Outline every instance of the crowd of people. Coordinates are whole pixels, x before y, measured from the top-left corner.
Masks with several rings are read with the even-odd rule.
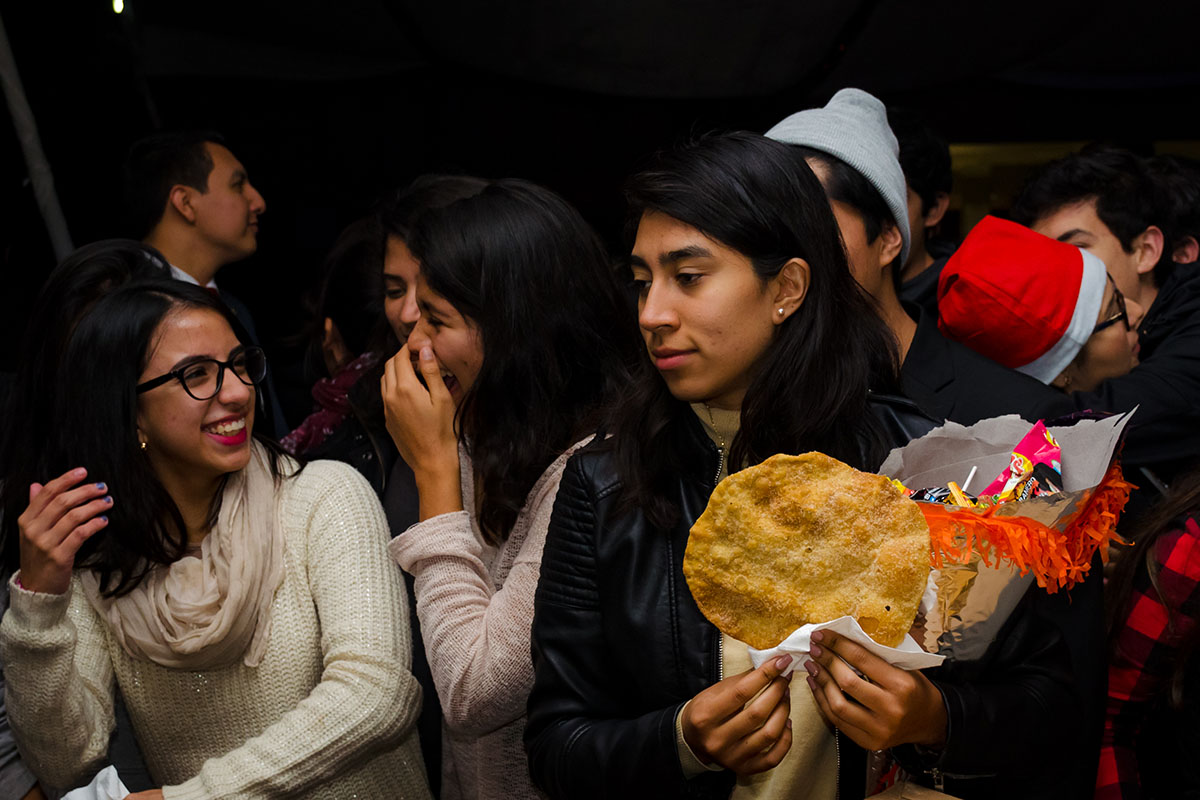
[[[220,268],[254,253],[265,201],[226,142],[214,132],[161,132],[133,145],[125,167],[127,204],[140,236],[83,246],[52,270],[36,302],[9,397],[0,460],[2,714],[0,718],[0,797],[56,798],[112,766],[134,798],[612,798],[616,797],[859,798],[906,779],[956,798],[1200,798],[1200,265],[1200,170],[1189,161],[1095,144],[1034,170],[1010,209],[982,219],[959,243],[940,233],[952,186],[948,146],[919,119],[857,89],[842,89],[824,106],[792,114],[764,133],[711,133],[664,150],[626,183],[626,249],[614,255],[574,208],[550,190],[523,180],[428,174],[401,188],[337,239],[313,295],[312,352],[322,371],[307,418],[287,422],[249,309],[214,282]],[[778,453],[820,452],[872,473],[890,452],[942,424],[1017,414],[1029,421],[1134,411],[1119,458],[1136,490],[1118,530],[1131,545],[1070,590],[1051,595],[1032,584],[982,657],[918,671],[892,666],[840,634],[815,634],[805,672],[790,673],[788,655],[754,666],[748,646],[717,629],[698,609],[682,572],[689,532],[720,479]]]

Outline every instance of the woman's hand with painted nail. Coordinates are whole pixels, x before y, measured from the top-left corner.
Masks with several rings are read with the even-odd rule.
[[[104,483],[84,482],[87,476],[86,469],[78,467],[44,484],[33,483],[29,490],[30,503],[18,519],[20,556],[19,585],[30,591],[63,595],[68,590],[77,552],[88,539],[108,524],[107,513],[114,503]]]
[[[805,665],[809,675],[807,680],[822,715],[857,744],[869,750],[878,750],[909,743],[935,747],[945,742],[947,719],[942,694],[921,672],[903,670],[890,665],[858,644],[830,631],[820,631],[813,634],[812,660]]]
[[[776,767],[791,747],[789,677],[780,677],[793,658],[786,655],[768,661],[758,668],[725,679],[698,694],[684,708],[681,724],[685,741],[695,754],[705,763],[716,763],[740,775],[754,774]]]
[[[396,355],[387,362],[381,384],[386,426],[402,457],[413,470],[420,498],[420,518],[425,519],[439,514],[462,510],[457,437],[454,428],[455,402],[442,379],[440,368],[429,346],[421,347],[418,361],[414,362],[409,346],[404,343]]]

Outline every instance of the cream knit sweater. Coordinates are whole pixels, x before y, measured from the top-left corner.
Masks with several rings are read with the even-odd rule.
[[[420,688],[410,672],[409,629],[403,583],[387,556],[388,529],[379,502],[365,480],[351,468],[338,462],[318,461],[282,484],[281,514],[285,533],[285,576],[274,598],[269,648],[257,669],[242,664],[194,673],[129,658],[87,601],[76,577],[67,595],[35,594],[12,585],[11,607],[0,625],[0,653],[6,666],[8,712],[22,751],[36,775],[51,785],[66,787],[85,784],[104,763],[113,719],[113,678],[119,682],[151,774],[164,785],[165,800],[201,798],[429,798],[414,726],[420,703]]]
[[[473,516],[465,511],[436,516],[412,526],[389,546],[393,558],[414,577],[417,608],[429,663],[444,715],[442,800],[515,800],[544,796],[532,785],[523,744],[527,700],[533,681],[530,643],[535,591],[551,513],[567,460],[592,437],[575,445],[550,465],[532,488],[507,540],[498,548],[486,545]],[[475,493],[472,466],[464,450],[460,450],[461,483],[464,508],[473,508]]]

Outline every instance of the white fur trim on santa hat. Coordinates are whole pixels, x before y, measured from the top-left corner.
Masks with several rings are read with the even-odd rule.
[[[1097,323],[1107,280],[1107,271],[1103,262],[1090,252],[1079,250],[1083,258],[1082,278],[1074,311],[1067,329],[1059,340],[1045,353],[1033,361],[1016,369],[1049,385],[1073,360],[1090,337]]]

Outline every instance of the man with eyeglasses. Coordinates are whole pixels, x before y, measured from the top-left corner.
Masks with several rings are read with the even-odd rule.
[[[1177,476],[1196,465],[1200,448],[1200,271],[1189,265],[1178,265],[1173,261],[1176,222],[1163,187],[1156,182],[1145,161],[1132,153],[1111,147],[1089,146],[1080,152],[1047,164],[1032,175],[1013,205],[1011,217],[1041,233],[1099,256],[1123,296],[1145,312],[1128,321],[1139,333],[1139,365],[1127,375],[1107,380],[1093,391],[1074,392],[1059,404],[1044,408],[1045,415],[1079,409],[1118,412],[1138,408],[1129,430],[1123,457],[1130,480],[1144,487],[1127,513],[1137,513]]]

